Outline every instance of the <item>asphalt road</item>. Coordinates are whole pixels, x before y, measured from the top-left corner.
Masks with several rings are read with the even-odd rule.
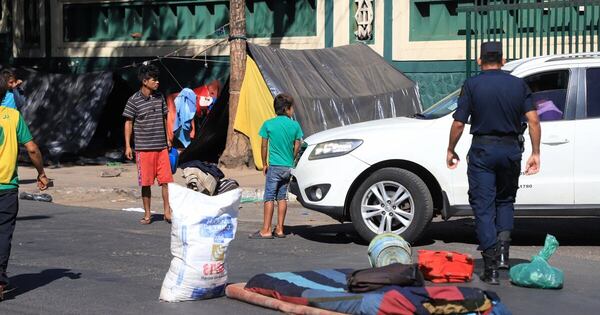
[[[166,303],[158,301],[161,284],[170,262],[169,243],[170,226],[161,221],[148,226],[138,225],[139,213],[70,207],[51,204],[22,201],[13,244],[13,251],[9,267],[9,275],[16,288],[0,306],[0,314],[264,314],[276,313],[268,310],[225,298],[194,302]],[[597,288],[600,281],[600,235],[597,231],[600,224],[600,218],[572,219],[528,219],[517,220],[512,256],[515,262],[523,261],[539,250],[547,231],[553,233],[562,245],[550,262],[565,271],[565,287],[561,290],[538,290],[515,287],[508,283],[506,272],[502,273],[503,280],[501,286],[489,287],[476,279],[466,285],[495,290],[514,314],[595,314],[600,306]],[[244,282],[257,273],[276,271],[293,271],[323,268],[364,268],[368,266],[365,244],[358,239],[349,224],[335,224],[295,205],[290,210],[288,232],[293,233],[285,239],[263,240],[249,240],[246,236],[257,228],[261,213],[259,205],[249,204],[242,207],[237,237],[229,248],[227,265],[230,282]],[[476,254],[471,219],[460,219],[448,222],[434,222],[422,241],[414,248],[447,249]],[[476,271],[481,267],[481,260],[476,260]]]

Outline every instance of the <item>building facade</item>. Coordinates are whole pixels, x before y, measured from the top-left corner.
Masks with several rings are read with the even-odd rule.
[[[196,61],[168,58],[159,60],[176,77],[177,85],[185,85],[225,77],[228,72],[228,43],[229,1],[207,0],[0,0],[2,2],[0,24],[1,62],[32,66],[49,71],[77,73],[104,70],[115,71],[128,81],[134,74],[132,63],[167,56],[179,58],[195,56]],[[466,57],[467,13],[461,8],[499,3],[538,3],[538,0],[503,1],[497,0],[246,0],[246,21],[248,39],[253,43],[291,49],[325,48],[360,42],[367,44],[393,65],[418,83],[425,108],[459,86],[465,78]],[[503,18],[492,17],[494,24],[490,22],[490,14],[478,12],[482,24],[487,17],[484,34],[504,34],[510,31],[509,23],[517,23],[516,10],[507,12],[506,25],[501,25]],[[558,25],[550,26],[550,9],[540,11],[540,22],[548,20],[547,33]],[[537,24],[528,25],[518,30],[536,31]],[[583,11],[574,6],[576,16]],[[540,23],[539,27],[542,32],[546,26]],[[596,21],[592,11],[590,22]]]

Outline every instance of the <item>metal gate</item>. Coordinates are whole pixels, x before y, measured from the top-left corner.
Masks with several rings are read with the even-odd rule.
[[[476,59],[481,42],[493,40],[502,42],[504,57],[508,60],[512,60],[545,55],[600,51],[600,0],[573,0],[569,1],[559,0],[550,1],[530,0],[477,0],[474,6],[457,8],[457,11],[465,13],[466,21],[466,74],[469,78],[477,69]]]

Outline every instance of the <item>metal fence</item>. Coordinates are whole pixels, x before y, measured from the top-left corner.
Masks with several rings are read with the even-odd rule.
[[[600,51],[600,0],[573,0],[569,1],[559,0],[552,1],[528,0],[477,0],[476,6],[460,7],[456,11],[465,13],[466,21],[466,73],[468,77],[478,69],[475,60],[478,56],[478,50],[481,42],[494,40],[502,42],[504,55],[507,60],[512,60],[545,55]]]

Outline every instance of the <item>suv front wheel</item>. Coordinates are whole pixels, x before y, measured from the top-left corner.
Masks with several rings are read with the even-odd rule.
[[[417,240],[433,217],[433,203],[431,195],[425,183],[415,174],[407,170],[396,168],[383,168],[370,175],[358,188],[350,204],[350,214],[353,225],[362,238],[369,241],[377,235],[387,232],[391,232],[401,236],[410,243]]]

